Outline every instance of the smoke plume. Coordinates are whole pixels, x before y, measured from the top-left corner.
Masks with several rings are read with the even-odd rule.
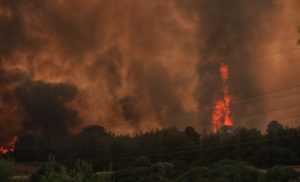
[[[252,1],[246,0],[229,0],[225,1],[211,0],[203,0],[198,2],[197,10],[199,14],[200,50],[199,62],[197,70],[199,77],[199,87],[197,90],[200,108],[204,110],[201,118],[204,126],[209,126],[214,102],[221,97],[222,90],[221,75],[217,73],[220,67],[219,59],[222,58],[229,67],[229,84],[230,91],[235,98],[243,98],[248,97],[257,93],[257,88],[252,83],[252,73],[251,66],[253,61],[251,57],[256,54],[252,48],[260,49],[260,41],[265,40],[258,38],[267,33],[263,27],[264,17],[270,15],[274,7],[273,2],[268,0],[262,1],[256,0]],[[240,110],[237,114],[241,113],[245,114],[246,110]],[[197,3],[193,1],[192,4]]]
[[[246,98],[274,87],[274,80],[279,80],[278,85],[287,86],[286,79],[291,83],[298,77],[286,70],[280,74],[278,67],[289,68],[283,62],[275,64],[271,61],[262,61],[258,64],[253,58],[271,53],[291,44],[284,42],[287,36],[281,36],[287,32],[291,33],[297,25],[299,3],[295,0],[287,2],[280,2],[268,0],[165,0],[142,1],[138,0],[89,0],[85,1],[77,0],[1,0],[0,8],[0,141],[6,141],[22,132],[38,132],[42,134],[49,134],[57,128],[58,134],[65,134],[90,124],[98,124],[116,133],[134,133],[139,131],[172,126],[184,127],[190,124],[198,129],[210,129],[211,115],[214,101],[220,97],[222,87],[219,71],[218,57],[222,55],[229,68],[229,86],[232,99],[237,101],[241,98]],[[269,109],[265,103],[259,103],[253,106],[233,107],[233,117],[236,125],[257,126],[264,124],[257,119],[249,124],[239,118]],[[276,56],[278,60],[300,57],[296,55]],[[297,72],[298,63],[292,69]],[[288,28],[288,31],[281,30],[283,26]],[[298,35],[293,35],[296,42]],[[269,68],[273,73],[266,73]]]

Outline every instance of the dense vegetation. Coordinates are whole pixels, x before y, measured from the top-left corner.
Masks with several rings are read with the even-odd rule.
[[[137,134],[136,136],[116,136],[105,131],[105,129],[99,126],[90,126],[83,129],[78,135],[59,136],[55,135],[41,136],[27,134],[19,137],[16,147],[16,151],[12,154],[17,162],[45,162],[50,154],[56,156],[56,160],[67,165],[71,165],[78,159],[84,160],[93,164],[97,170],[114,170],[130,166],[133,159],[139,156],[145,156],[153,162],[165,162],[182,161],[188,163],[199,164],[204,165],[224,159],[243,161],[250,165],[262,168],[271,167],[275,165],[290,165],[299,164],[300,154],[300,127],[296,128],[285,127],[276,121],[272,121],[267,127],[267,131],[263,134],[258,130],[253,128],[223,128],[220,132],[215,134],[207,133],[197,133],[192,127],[188,127],[183,131],[173,128],[166,129]]]
[[[12,175],[10,168],[11,164],[10,162],[6,161],[0,159],[0,181],[3,182],[7,182],[5,181],[9,182]]]
[[[206,181],[218,182],[251,181],[265,182],[274,181],[296,181],[298,174],[288,167],[283,166],[300,164],[300,127],[296,128],[285,127],[276,121],[272,121],[267,127],[266,133],[261,133],[258,129],[236,128],[224,127],[220,132],[213,134],[204,132],[198,134],[192,127],[188,127],[183,131],[173,128],[142,133],[132,136],[116,136],[110,133],[106,132],[104,128],[97,126],[89,126],[76,135],[60,136],[54,135],[40,136],[27,134],[19,137],[15,153],[11,153],[9,157],[14,158],[16,162],[37,162],[43,164],[41,168],[31,176],[31,182],[84,182],[88,181],[103,182],[114,181],[118,182],[133,181],[167,181],[171,182]],[[10,163],[2,161],[0,165],[0,181],[7,181],[11,176],[9,168]],[[52,158],[47,162],[49,155],[56,156],[56,161]],[[96,173],[93,171],[107,171]],[[267,170],[257,170],[261,168]]]
[[[191,166],[186,166],[182,163],[161,163],[161,162],[143,166],[127,168],[117,171],[112,175],[112,180],[120,182],[138,181],[145,182],[213,182],[288,182],[297,181],[297,173],[290,168],[282,166],[276,166],[267,170],[266,172],[260,172],[257,170],[248,166],[243,162],[228,160],[223,160],[209,165],[203,166],[199,165]]]
[[[295,172],[292,168],[283,166],[276,166],[265,171],[260,171],[252,167],[250,167],[243,162],[228,160],[224,160],[204,166],[200,165],[192,165],[188,166],[185,162],[163,162],[151,163],[146,157],[137,157],[131,167],[127,167],[116,171],[94,172],[91,164],[79,160],[71,167],[67,167],[56,162],[52,158],[46,163],[41,166],[28,180],[28,182],[241,182],[295,182],[299,181],[297,172]],[[1,182],[13,182],[8,167],[2,168],[2,164],[0,162],[0,178]]]

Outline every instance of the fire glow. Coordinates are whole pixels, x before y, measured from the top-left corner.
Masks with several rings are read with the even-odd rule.
[[[0,153],[2,153],[4,155],[10,152],[14,152],[15,145],[17,141],[17,137],[14,137],[12,140],[6,147],[0,146]]]
[[[221,56],[219,59],[220,64],[220,68],[219,71],[221,76],[222,82],[222,98],[219,99],[215,101],[214,108],[212,116],[213,132],[216,132],[220,130],[222,126],[232,126],[233,124],[230,108],[231,98],[229,90],[228,82],[229,74],[228,65],[224,63],[224,60]]]

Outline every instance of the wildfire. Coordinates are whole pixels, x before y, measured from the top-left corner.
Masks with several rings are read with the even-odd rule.
[[[0,146],[0,153],[4,154],[4,155],[8,153],[9,152],[14,152],[15,145],[17,141],[17,137],[14,137],[13,139],[6,147]]]
[[[213,131],[215,132],[219,131],[222,126],[232,126],[233,124],[230,108],[231,98],[229,90],[228,81],[229,76],[228,65],[224,63],[224,61],[222,57],[219,58],[220,63],[220,67],[219,71],[221,76],[222,82],[222,98],[219,99],[215,101],[214,110],[212,116]]]

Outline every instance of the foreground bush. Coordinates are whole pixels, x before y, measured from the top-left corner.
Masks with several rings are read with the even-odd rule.
[[[188,168],[177,168],[175,164],[172,163],[160,162],[149,165],[151,166],[135,167],[131,167],[116,171],[113,175],[113,181],[118,182],[185,182],[297,182],[297,173],[293,170],[291,168],[279,166],[274,167],[267,170],[266,173],[260,172],[256,169],[247,165],[246,163],[232,160],[221,160],[221,161],[205,166],[199,166]]]
[[[177,182],[201,181],[213,181],[211,182],[218,181],[235,181],[252,182],[257,181],[260,177],[260,173],[255,170],[250,168],[245,164],[241,162],[229,160],[224,160],[207,167],[202,167],[192,168],[186,172],[181,176],[177,179]]]
[[[7,161],[5,161],[0,159],[0,182],[10,182],[11,180],[12,174],[10,168],[11,163]]]
[[[131,167],[116,171],[113,175],[113,180],[117,182],[127,182],[131,181],[146,182],[146,181],[165,182],[169,181],[176,182],[196,182],[201,181],[214,182],[214,181],[218,182],[222,181],[227,182],[243,181],[244,182],[253,182],[257,181],[261,178],[261,174],[257,171],[248,167],[245,163],[236,161],[228,160],[224,160],[213,164],[206,167],[193,167],[189,169],[184,167],[178,168],[178,162],[172,163],[162,162],[154,163],[149,166],[137,167]]]
[[[299,182],[300,180],[297,181],[298,176],[297,172],[290,168],[291,167],[281,166],[275,166],[275,167],[268,169],[266,175],[264,175],[264,176],[260,182]]]
[[[53,159],[50,159],[50,160],[31,176],[30,182],[110,182],[110,176],[106,175],[107,176],[99,175],[95,174],[91,165],[90,164],[80,160],[76,163],[74,167],[69,169],[62,165],[57,164]]]
[[[65,166],[59,165],[53,160],[51,160],[40,168],[39,170],[32,175],[30,182],[297,182],[297,178],[298,174],[291,168],[283,166],[276,166],[269,169],[265,172],[257,170],[253,167],[249,167],[246,163],[232,160],[224,160],[205,166],[196,166],[188,168],[185,164],[174,160],[174,163],[166,162],[161,162],[151,163],[150,160],[145,160],[145,158],[140,157],[133,161],[137,165],[125,168],[115,171],[104,171],[95,173],[91,165],[82,161],[78,161],[72,168],[66,168]],[[139,160],[143,162],[136,162]]]

